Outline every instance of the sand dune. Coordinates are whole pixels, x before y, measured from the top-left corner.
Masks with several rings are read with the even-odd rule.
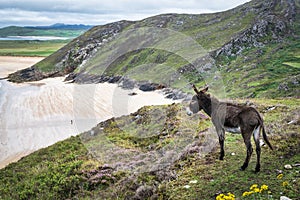
[[[106,119],[131,113],[145,105],[153,105],[174,103],[166,98],[158,91],[154,92],[143,92],[136,89],[133,91],[138,94],[134,96],[128,96],[131,91],[121,89],[115,84],[89,84],[83,85],[64,83],[62,78],[52,78],[33,83],[13,84],[1,79],[0,98],[0,107],[1,111],[0,126],[0,168],[36,150],[50,145],[56,142],[90,129],[100,122]],[[12,69],[14,64],[17,70],[20,66],[17,63],[26,67],[22,61],[16,62],[12,58],[12,66],[5,67],[1,70],[1,74],[7,74],[6,69]],[[32,59],[31,64],[39,60]],[[0,66],[3,65],[0,56]],[[17,61],[20,58],[14,57]]]

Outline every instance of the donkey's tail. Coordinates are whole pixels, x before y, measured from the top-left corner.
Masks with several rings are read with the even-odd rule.
[[[260,122],[260,123],[262,130],[263,138],[264,140],[270,148],[272,151],[273,149],[273,148],[268,139],[267,135],[265,131],[263,120],[261,116],[258,112],[259,111],[255,110],[257,112]]]
[[[270,148],[272,151],[273,149],[273,148],[269,141],[265,131],[264,125],[262,123],[262,132],[264,141],[265,141]]]

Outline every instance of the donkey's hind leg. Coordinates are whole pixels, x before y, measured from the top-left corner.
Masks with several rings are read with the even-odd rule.
[[[249,129],[244,129],[242,128],[241,130],[245,145],[246,145],[247,151],[247,155],[243,165],[241,166],[241,170],[245,170],[248,166],[248,164],[250,160],[253,150],[251,143],[251,139],[252,131],[249,131]]]
[[[261,151],[260,142],[259,137],[260,139],[260,131],[261,127],[259,126],[255,128],[253,132],[253,135],[256,147],[257,160],[256,169],[255,167],[255,172],[259,172],[260,170],[260,157]]]
[[[218,139],[219,137],[220,151],[220,155],[219,159],[222,160],[224,159],[225,152],[224,149],[224,144],[225,134],[225,130],[221,128],[219,129],[217,129]]]

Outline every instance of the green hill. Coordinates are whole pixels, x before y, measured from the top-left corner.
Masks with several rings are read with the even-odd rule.
[[[10,80],[18,82],[29,80],[37,80],[47,77],[67,74],[74,71],[71,78],[76,82],[88,82],[92,79],[96,82],[101,81],[104,76],[125,76],[138,81],[148,80],[178,88],[184,88],[189,81],[201,85],[210,82],[204,72],[206,67],[213,68],[213,73],[218,72],[223,83],[226,94],[231,97],[266,97],[270,98],[277,97],[299,96],[299,29],[299,1],[259,1],[255,0],[228,11],[212,14],[189,15],[181,14],[168,14],[155,16],[139,21],[122,21],[95,27],[80,36],[53,54],[31,68],[35,73],[22,77],[22,71],[10,76]],[[169,77],[168,81],[162,82],[163,78],[152,76],[159,74],[164,77]],[[139,71],[144,71],[143,76],[139,75]]]
[[[83,25],[75,25],[57,24],[53,24],[55,25],[47,26],[26,26],[28,27],[11,26],[5,27],[0,29],[0,37],[17,36],[47,36],[66,37],[76,37],[82,34],[86,31],[92,27],[93,26]]]
[[[40,26],[24,27],[12,26],[0,28],[0,37],[7,38],[0,41],[0,55],[7,56],[48,56],[55,52],[60,48],[64,46],[74,38],[79,36],[92,27],[87,25],[75,25],[59,24],[55,24],[50,26]],[[21,36],[13,39],[16,40],[12,40],[12,36]],[[24,36],[29,36],[27,40],[22,37]],[[48,37],[52,39],[44,40]],[[34,38],[35,35],[38,38]],[[40,37],[45,37],[41,39]]]

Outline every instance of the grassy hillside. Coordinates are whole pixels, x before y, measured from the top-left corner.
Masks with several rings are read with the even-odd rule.
[[[267,97],[271,98],[282,97],[288,97],[290,96],[299,97],[299,82],[300,78],[299,76],[300,50],[300,44],[299,40],[293,40],[283,42],[279,45],[275,43],[266,45],[258,49],[256,48],[250,48],[243,52],[243,56],[235,56],[229,59],[224,57],[217,61],[221,66],[228,65],[228,68],[221,69],[223,77],[226,87],[226,91],[229,96],[240,97],[238,96],[253,97]]]
[[[58,74],[53,72],[60,71],[64,74],[74,70],[73,76],[75,81],[84,83],[89,81],[88,75],[97,76],[125,76],[138,81],[149,80],[184,90],[189,81],[200,84],[210,83],[214,78],[213,74],[218,73],[219,82],[223,84],[226,94],[230,97],[265,97],[269,98],[278,97],[299,97],[299,58],[300,6],[298,1],[262,1],[254,0],[243,5],[228,11],[219,13],[195,15],[175,14],[168,14],[155,16],[139,21],[122,21],[95,27],[75,39],[55,53],[33,67],[37,73]],[[12,81],[23,81],[21,72],[10,77]],[[212,78],[206,78],[209,73]],[[140,75],[141,70],[145,76]]]
[[[90,131],[38,151],[0,170],[0,199],[7,199],[215,199],[217,195],[230,193],[234,194],[236,199],[266,199],[272,195],[272,200],[284,195],[297,200],[300,191],[299,170],[300,151],[299,105],[300,101],[296,99],[277,100],[261,99],[251,99],[250,101],[263,114],[269,138],[275,150],[271,151],[266,145],[262,149],[262,171],[256,175],[254,172],[256,157],[254,152],[247,171],[238,171],[246,155],[245,148],[241,135],[227,134],[225,147],[226,155],[224,161],[218,161],[219,148],[215,132],[207,129],[210,125],[210,120],[196,115],[192,117],[187,116],[183,105],[175,104],[167,106],[155,106],[145,107],[130,115],[111,119],[101,123]],[[255,190],[250,188],[253,184],[258,184],[258,188],[265,188],[265,190]],[[242,197],[245,191],[257,191],[249,196]],[[284,165],[292,165],[290,169]]]

